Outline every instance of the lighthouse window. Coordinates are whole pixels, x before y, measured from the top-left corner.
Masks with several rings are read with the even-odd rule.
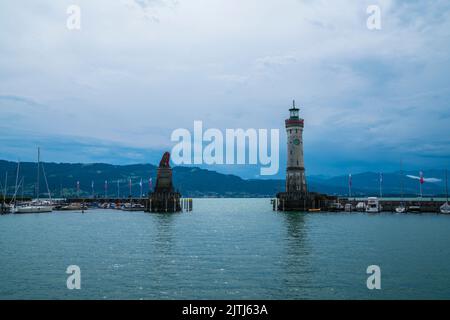
[[[297,133],[297,129],[295,129],[295,133]]]
[[[297,165],[299,165],[298,159],[297,161]]]

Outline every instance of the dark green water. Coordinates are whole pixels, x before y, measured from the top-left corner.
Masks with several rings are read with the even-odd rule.
[[[450,217],[433,214],[411,215],[380,214],[376,215],[356,214],[309,214],[272,212],[269,199],[195,199],[193,213],[164,215],[108,210],[95,210],[82,214],[78,212],[0,216],[0,298],[5,299],[263,299],[369,299],[391,298],[409,299],[421,298],[450,299]],[[368,290],[366,286],[366,267],[373,264],[381,266],[381,290]],[[65,269],[70,265],[78,265],[81,269],[81,290],[67,290]]]

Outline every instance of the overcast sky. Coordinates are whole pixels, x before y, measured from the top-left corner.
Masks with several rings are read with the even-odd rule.
[[[158,163],[162,151],[171,149],[170,133],[177,128],[193,129],[193,120],[202,120],[205,128],[280,128],[281,132],[281,174],[284,174],[285,144],[284,124],[292,99],[296,99],[305,122],[304,142],[307,174],[333,174],[374,170],[398,170],[401,158],[407,169],[443,168],[450,163],[450,1],[383,1],[240,0],[41,0],[37,1],[3,1],[0,8],[0,159],[34,161],[37,146],[41,145],[44,161],[64,162]],[[81,30],[67,30],[67,7],[73,3],[81,7]],[[381,7],[381,30],[368,30],[366,9],[372,3]],[[237,173],[251,178],[259,171],[252,168],[223,168],[215,166],[210,169]]]

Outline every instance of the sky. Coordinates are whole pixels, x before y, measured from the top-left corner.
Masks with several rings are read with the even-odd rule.
[[[450,157],[450,5],[449,1],[349,0],[244,0],[44,0],[1,2],[0,12],[0,159],[35,161],[37,146],[41,146],[43,161],[66,162],[104,162],[117,164],[158,163],[163,151],[170,151],[175,143],[170,140],[171,133],[178,128],[193,130],[194,120],[202,120],[204,128],[280,129],[280,178],[283,174],[286,156],[284,122],[294,98],[305,121],[304,141],[306,174],[317,175],[333,175],[353,172],[398,170],[402,160],[405,169],[447,168]],[[259,166],[207,166],[207,168],[248,178],[259,177]],[[381,30],[368,30],[366,23],[368,17],[367,6],[377,4],[381,11]],[[67,29],[67,8],[74,4],[81,9],[81,30]]]

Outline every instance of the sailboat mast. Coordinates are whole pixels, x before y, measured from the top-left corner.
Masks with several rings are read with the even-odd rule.
[[[17,163],[16,176],[14,192],[14,196],[13,199],[10,200],[10,205],[13,201],[14,203],[16,202],[16,198],[19,188],[19,175],[20,165],[20,161],[19,159]]]
[[[5,205],[6,199],[7,187],[8,173],[6,170],[5,178],[5,182],[3,196],[3,202]]]
[[[445,178],[446,176],[446,200],[448,204],[448,173],[446,168]]]
[[[51,194],[49,187],[48,181],[47,179],[44,165],[42,165],[43,173],[46,186],[49,200],[52,201]]]
[[[16,174],[15,188],[15,192],[16,194],[18,190],[19,176],[20,164],[20,160],[18,160]]]
[[[37,171],[37,181],[36,190],[37,196],[37,200],[39,200],[39,191],[40,175],[40,147],[38,147],[38,154]]]
[[[401,198],[403,202],[404,192],[403,187],[404,189],[403,180],[403,169],[402,160],[400,164],[400,170],[401,168],[400,172],[401,176],[400,178],[401,186]]]

